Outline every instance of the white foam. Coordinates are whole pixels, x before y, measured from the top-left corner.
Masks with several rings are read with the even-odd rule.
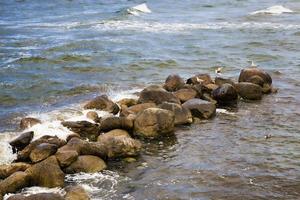
[[[281,5],[276,5],[265,9],[256,11],[249,14],[252,15],[262,14],[279,15],[285,13],[293,13],[293,11],[292,10]]]
[[[158,33],[187,33],[194,30],[216,30],[220,29],[229,30],[248,29],[251,30],[268,29],[277,30],[275,29],[284,30],[295,30],[300,29],[300,24],[286,24],[267,22],[246,22],[238,23],[230,22],[208,23],[166,23],[145,21],[135,20],[123,20],[119,21],[115,20],[109,20],[92,27],[101,31],[124,31],[122,30],[131,31],[145,32]]]
[[[58,194],[62,196],[64,196],[66,193],[64,189],[60,188],[56,187],[58,188],[53,188],[37,187],[29,187],[22,189],[23,190],[19,193],[17,193],[25,196],[28,196],[33,194],[44,193],[53,193]],[[14,195],[13,193],[9,193],[4,196],[4,200],[8,199],[10,196]]]
[[[140,4],[136,6],[132,7],[128,9],[127,10],[128,13],[133,15],[138,16],[141,14],[139,13],[152,13],[152,12],[148,7],[146,3],[142,3],[144,4]]]
[[[218,113],[220,113],[230,115],[236,115],[234,114],[236,113],[232,112],[227,111],[229,110],[217,108],[216,111]]]

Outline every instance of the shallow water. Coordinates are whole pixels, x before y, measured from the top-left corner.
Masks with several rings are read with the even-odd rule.
[[[128,14],[126,10],[145,1],[92,1],[26,1],[0,0],[0,119],[1,163],[8,162],[13,158],[6,143],[18,132],[17,128],[19,120],[25,116],[37,116],[45,122],[42,127],[35,127],[37,135],[59,130],[59,135],[68,134],[56,123],[62,120],[81,116],[84,112],[81,106],[84,101],[96,95],[105,93],[116,100],[137,91],[149,83],[162,83],[168,74],[177,73],[186,78],[198,72],[214,74],[215,66],[224,66],[223,76],[233,78],[237,77],[241,68],[247,65],[247,61],[252,60],[270,73],[273,78],[275,87],[279,87],[279,93],[264,97],[260,102],[240,102],[238,111],[232,115],[220,111],[215,119],[177,129],[175,137],[167,139],[161,143],[148,144],[137,163],[111,163],[110,171],[99,175],[98,182],[86,175],[70,177],[68,182],[81,182],[95,199],[297,199],[300,195],[300,149],[299,145],[300,87],[300,2],[296,0],[276,0],[260,1],[256,0],[234,1],[225,0],[201,1],[159,1],[155,0],[146,2],[152,13],[141,13],[137,16]],[[275,5],[281,5],[292,10],[293,13],[250,15],[256,11],[263,10]],[[272,134],[270,140],[263,137],[268,134]]]

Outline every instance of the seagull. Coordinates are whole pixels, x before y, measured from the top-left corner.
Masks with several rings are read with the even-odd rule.
[[[254,61],[250,60],[252,61],[248,61],[249,64],[250,62],[250,67],[257,67],[259,66],[255,64]]]
[[[223,67],[218,67],[215,71],[215,72],[217,75],[221,75],[221,70],[222,72]]]

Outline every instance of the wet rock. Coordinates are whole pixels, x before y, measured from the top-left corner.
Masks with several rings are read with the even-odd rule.
[[[89,102],[84,106],[84,109],[94,109],[106,111],[111,113],[116,114],[119,112],[119,108],[118,105],[109,99],[108,96],[104,95],[102,95],[95,98]]]
[[[105,132],[116,129],[121,129],[130,130],[128,131],[132,130],[133,126],[133,120],[130,119],[125,117],[110,117],[103,119],[103,121],[101,123],[100,129]]]
[[[174,113],[175,117],[175,122],[174,120],[175,125],[191,124],[193,121],[192,115],[190,111],[190,110],[186,109],[188,108],[183,108],[182,106],[178,104],[166,102],[160,105],[159,104],[159,108],[172,111]]]
[[[140,151],[142,146],[140,142],[139,141],[132,138],[130,136],[127,131],[119,129],[116,129],[99,136],[97,141],[107,148],[107,154],[108,158],[114,158],[121,157],[134,156],[138,155]]]
[[[138,104],[130,107],[128,108],[123,109],[120,114],[120,116],[130,116],[128,115],[133,114],[135,115],[144,110],[148,108],[152,108],[157,107],[155,103],[141,103],[143,104]]]
[[[272,86],[268,84],[263,84],[262,89],[262,93],[264,94],[268,94],[272,92]]]
[[[100,126],[97,124],[92,123],[87,121],[76,121],[78,122],[64,121],[66,122],[62,122],[62,125],[66,127],[72,131],[79,134],[80,136],[84,138],[88,138],[91,141],[96,141],[97,138],[100,134]]]
[[[60,139],[56,136],[50,136],[46,135],[32,142],[23,149],[22,151],[18,152],[17,159],[17,161],[24,161],[28,160],[31,152],[36,146],[42,143],[47,143],[56,145],[58,148],[66,144],[66,142],[65,141]]]
[[[78,155],[77,151],[73,150],[68,150],[64,151],[60,150],[61,151],[57,151],[57,153],[55,155],[58,161],[61,168],[63,168],[67,167],[75,161],[76,161],[79,155]]]
[[[242,82],[251,82],[251,77],[256,76],[262,77],[263,83],[266,83],[270,85],[272,84],[272,79],[270,75],[266,72],[263,70],[256,67],[250,67],[248,68],[242,69],[240,73],[239,80],[237,81]]]
[[[221,86],[226,83],[231,85],[234,86],[235,85],[234,81],[233,81],[230,79],[220,77],[216,77],[215,80],[215,84],[219,86]]]
[[[67,186],[65,189],[66,193],[65,197],[64,195],[65,200],[88,200],[90,199],[88,194],[87,193],[84,189],[83,187],[79,186]]]
[[[107,156],[107,147],[103,146],[103,144],[96,142],[92,142],[84,141],[78,138],[74,137],[64,146],[60,148],[59,148],[57,152],[70,151],[75,151],[79,154],[77,155],[92,155],[100,157],[105,159]]]
[[[156,138],[167,135],[168,134],[173,132],[174,130],[174,125],[175,117],[173,112],[171,111],[158,108],[148,108],[138,114],[134,122],[134,133],[139,136],[141,136],[147,138]]]
[[[219,86],[215,84],[211,83],[209,84],[208,84],[204,86],[207,92],[208,91],[210,92],[218,88]]]
[[[144,89],[140,94],[140,96],[138,102],[141,103],[151,103],[160,104],[164,102],[167,102],[180,103],[180,100],[174,95],[170,92],[167,91],[160,86],[154,85],[153,85]]]
[[[6,164],[0,165],[0,179],[3,179],[9,176],[18,171],[24,171],[31,166],[30,164],[19,162],[20,163],[16,163]]]
[[[78,159],[65,169],[65,172],[70,174],[82,172],[89,173],[94,173],[102,171],[107,168],[107,167],[104,161],[100,158],[95,156],[87,155],[82,155],[84,156],[79,156]]]
[[[215,104],[208,101],[203,100],[199,99],[193,99],[189,100],[182,105],[185,108],[190,110],[193,116],[194,117],[207,119],[212,117],[215,115],[216,111],[216,106]]]
[[[225,83],[223,84],[212,92],[212,97],[217,101],[219,105],[225,105],[237,102],[238,96],[236,89],[231,85],[231,84]]]
[[[176,91],[182,88],[184,85],[185,84],[183,79],[178,75],[169,75],[166,80],[164,86],[163,86],[167,91],[172,92]]]
[[[1,194],[3,195],[7,193],[13,193],[25,187],[29,186],[30,182],[29,183],[30,178],[28,174],[27,173],[18,171],[14,173],[5,179],[0,182],[0,196]]]
[[[101,119],[102,118],[98,116],[97,112],[93,111],[89,111],[86,115],[87,118],[95,122],[96,123],[100,123]]]
[[[57,187],[63,187],[64,185],[64,179],[65,175],[62,170],[61,170],[58,162],[55,156],[51,156],[41,162],[38,163],[32,166],[25,171],[30,177],[31,184],[34,185],[42,187],[50,187],[48,188]]]
[[[64,200],[64,199],[61,195],[53,193],[37,193],[39,194],[34,194],[27,196],[18,195],[14,195],[8,198],[7,200]]]
[[[123,106],[130,107],[135,105],[139,102],[135,99],[127,98],[125,98],[117,102],[121,107]]]
[[[25,117],[27,118],[23,118],[20,123],[20,127],[22,131],[23,130],[31,127],[37,124],[39,124],[42,122],[38,119],[30,117]]]
[[[243,99],[250,100],[260,100],[262,97],[262,88],[259,86],[255,84],[246,82],[239,82],[241,83],[237,83],[235,86],[238,93]]]
[[[263,87],[264,83],[263,77],[262,79],[261,77],[257,75],[253,75],[255,76],[251,76],[249,79],[248,78],[246,82],[249,82],[260,86]]]
[[[24,149],[31,141],[34,135],[34,132],[32,131],[28,132],[23,133],[19,136],[13,140],[9,143],[15,151],[20,151]]]
[[[29,157],[33,163],[39,162],[47,158],[55,153],[56,153],[58,147],[54,144],[44,143],[40,143],[42,144],[38,144],[31,152]]]
[[[196,75],[188,79],[186,83],[189,84],[195,85],[198,84],[206,85],[212,83],[213,83],[213,82],[209,74],[200,74]]]
[[[68,135],[66,139],[67,142],[73,138],[73,137],[77,137],[77,138],[81,139],[81,136],[77,133],[73,133],[69,135]]]
[[[196,97],[197,95],[197,91],[193,90],[195,89],[189,88],[184,88],[186,89],[181,89],[175,92],[174,93],[174,94],[182,103],[190,99],[192,99]]]

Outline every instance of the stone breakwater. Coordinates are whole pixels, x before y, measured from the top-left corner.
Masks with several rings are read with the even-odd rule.
[[[242,69],[237,82],[217,76],[214,80],[207,74],[198,74],[186,80],[177,75],[169,75],[163,85],[151,85],[143,89],[138,95],[138,99],[125,98],[115,103],[105,95],[99,96],[86,103],[83,108],[105,111],[113,114],[113,116],[102,118],[98,116],[97,112],[91,111],[85,115],[91,121],[65,121],[61,124],[74,133],[69,135],[65,141],[55,136],[43,136],[33,141],[34,131],[19,133],[21,134],[9,143],[17,155],[17,159],[10,164],[0,165],[0,200],[5,194],[19,192],[23,187],[38,186],[51,188],[56,187],[64,188],[65,195],[50,193],[41,193],[28,196],[12,195],[7,199],[12,200],[51,199],[67,199],[78,200],[89,199],[88,195],[81,186],[65,186],[65,174],[70,174],[82,172],[91,173],[100,172],[108,167],[107,163],[113,160],[123,159],[130,162],[135,161],[138,157],[143,147],[143,141],[159,140],[174,134],[176,126],[188,125],[198,120],[214,118],[217,108],[237,108],[237,101],[254,101],[261,100],[264,95],[277,92],[272,86],[272,79],[268,73],[256,67]],[[30,118],[23,118],[20,124],[20,129],[26,129],[40,123],[40,119]]]

